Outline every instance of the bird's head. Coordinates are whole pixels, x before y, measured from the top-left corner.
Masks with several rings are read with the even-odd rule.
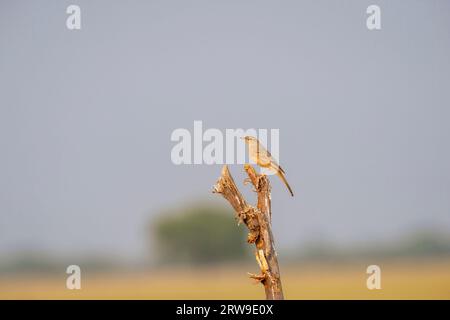
[[[246,137],[241,137],[241,139],[242,139],[247,143],[249,143],[253,141],[257,141],[258,140],[254,137],[250,136],[244,136]]]

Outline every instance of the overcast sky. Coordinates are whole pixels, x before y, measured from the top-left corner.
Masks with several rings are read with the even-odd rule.
[[[118,254],[127,257],[137,257],[147,250],[144,231],[150,218],[169,206],[177,207],[197,199],[214,200],[226,206],[226,202],[210,191],[220,173],[220,165],[175,166],[170,159],[172,131],[177,128],[193,129],[193,120],[202,120],[204,128],[280,128],[280,151],[282,163],[295,194],[293,199],[278,179],[273,179],[273,220],[275,237],[280,247],[291,248],[316,238],[351,245],[399,237],[412,229],[428,227],[450,232],[450,1],[247,1],[211,0],[147,1],[0,1],[0,7],[0,255],[31,248],[60,254],[87,253]],[[74,3],[81,7],[82,29],[73,31],[66,29],[66,7]],[[375,3],[381,7],[381,30],[369,31],[366,27],[366,6]],[[244,178],[241,166],[230,166],[238,182]]]

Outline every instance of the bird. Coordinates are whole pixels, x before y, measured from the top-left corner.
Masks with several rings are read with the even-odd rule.
[[[272,156],[269,151],[264,148],[258,140],[257,138],[250,136],[246,136],[242,138],[248,146],[249,154],[250,159],[263,168],[273,169],[276,173],[284,183],[290,192],[291,196],[294,196],[293,192],[290,186],[285,177],[285,172]]]

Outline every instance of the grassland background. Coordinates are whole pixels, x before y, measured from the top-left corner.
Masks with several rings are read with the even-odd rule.
[[[246,272],[255,272],[257,267],[249,264],[214,267],[159,269],[141,272],[99,273],[82,273],[82,290],[68,290],[65,283],[67,276],[64,272],[56,275],[36,275],[26,274],[0,277],[0,299],[264,299],[263,289],[247,276]],[[281,270],[286,299],[450,299],[450,259],[443,260],[417,260],[387,261],[379,263],[382,273],[381,290],[368,290],[366,286],[367,275],[365,271],[368,266],[367,262],[340,263],[330,262],[288,265]]]

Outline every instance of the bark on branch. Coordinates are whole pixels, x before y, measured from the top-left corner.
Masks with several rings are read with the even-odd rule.
[[[249,178],[257,193],[257,203],[256,207],[249,205],[240,192],[235,183],[228,169],[227,165],[224,165],[219,179],[214,187],[213,192],[221,194],[231,205],[235,211],[238,221],[244,223],[247,227],[249,231],[247,239],[248,243],[254,243],[256,248],[255,253],[256,259],[261,271],[261,275],[250,274],[250,277],[262,283],[265,289],[266,299],[271,300],[283,300],[283,295],[280,274],[271,226],[271,207],[270,184],[268,178],[264,175],[257,174],[253,166],[246,164],[244,168]]]

